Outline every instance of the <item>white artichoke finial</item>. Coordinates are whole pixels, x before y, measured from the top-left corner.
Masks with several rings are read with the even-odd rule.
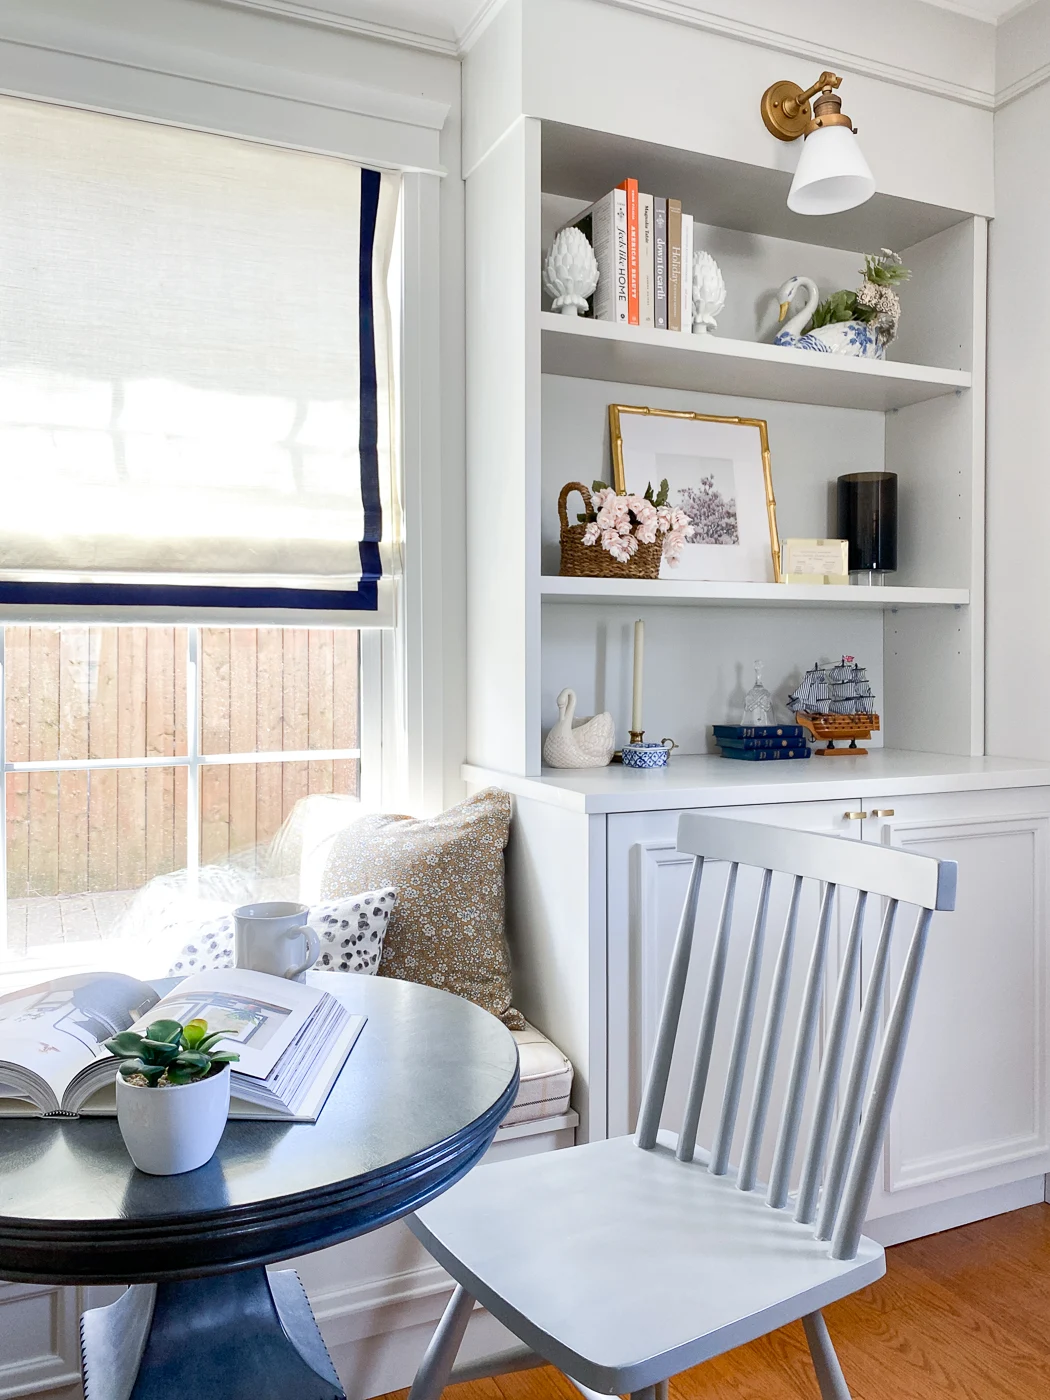
[[[598,266],[592,248],[585,235],[577,227],[571,226],[561,230],[556,236],[546,257],[544,268],[544,287],[553,300],[552,309],[564,315],[574,315],[587,310],[587,299],[595,290],[599,277]]]
[[[716,318],[724,308],[726,300],[726,288],[720,269],[711,255],[705,251],[699,250],[694,253],[693,265],[692,304],[693,333],[704,334],[716,329]]]

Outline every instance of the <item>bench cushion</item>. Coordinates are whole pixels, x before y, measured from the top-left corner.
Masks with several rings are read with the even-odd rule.
[[[515,1103],[502,1124],[506,1126],[559,1116],[568,1112],[573,1076],[573,1067],[562,1051],[533,1026],[526,1024],[525,1029],[512,1032],[519,1049],[520,1065],[520,1087]]]

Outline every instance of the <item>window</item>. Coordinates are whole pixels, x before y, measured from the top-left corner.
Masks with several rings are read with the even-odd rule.
[[[157,875],[219,862],[269,842],[300,798],[319,792],[359,796],[361,774],[360,633],[351,629],[8,625],[2,629],[2,843],[7,893],[1,954],[43,956],[111,936],[136,891]]]

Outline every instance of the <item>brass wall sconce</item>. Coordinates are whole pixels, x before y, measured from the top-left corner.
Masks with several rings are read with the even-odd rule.
[[[761,101],[761,115],[768,132],[786,143],[804,137],[804,144],[787,202],[790,209],[801,214],[814,215],[837,213],[856,207],[871,197],[875,189],[874,179],[858,143],[851,119],[842,113],[842,102],[836,90],[843,79],[827,70],[806,90],[790,80],[777,81],[766,90]]]

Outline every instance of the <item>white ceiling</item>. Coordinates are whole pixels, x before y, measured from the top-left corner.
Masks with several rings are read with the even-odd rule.
[[[922,3],[931,4],[994,23],[1002,20],[1027,7],[1035,0],[957,0],[922,0]]]

